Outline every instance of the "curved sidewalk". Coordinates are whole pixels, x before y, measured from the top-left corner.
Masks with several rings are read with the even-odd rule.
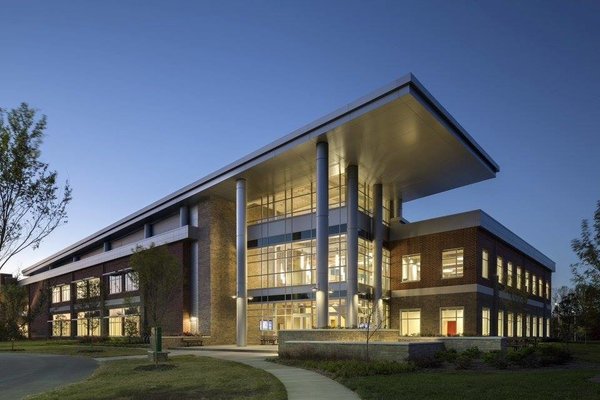
[[[360,400],[360,397],[354,392],[342,385],[318,373],[298,368],[286,366],[276,363],[265,361],[266,357],[278,355],[275,353],[270,353],[251,351],[232,351],[234,346],[229,351],[217,348],[211,349],[208,347],[186,350],[171,350],[172,355],[192,354],[212,357],[246,364],[256,368],[262,369],[270,373],[280,380],[286,388],[288,396],[288,400],[302,400],[306,399],[331,400],[337,399],[344,400]]]

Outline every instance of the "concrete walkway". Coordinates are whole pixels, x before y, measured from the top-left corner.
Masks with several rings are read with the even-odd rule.
[[[350,400],[360,400],[359,395],[342,385],[318,373],[298,368],[291,367],[272,362],[264,361],[266,357],[277,357],[276,346],[254,346],[249,346],[245,348],[238,348],[234,346],[206,346],[194,348],[170,350],[172,355],[185,355],[192,354],[200,356],[207,356],[242,363],[267,371],[280,380],[286,388],[288,395],[288,400],[302,400],[306,399],[327,400],[331,399]]]

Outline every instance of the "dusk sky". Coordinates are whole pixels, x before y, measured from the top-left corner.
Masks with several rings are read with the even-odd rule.
[[[410,221],[481,208],[556,262],[554,288],[570,284],[570,264],[576,261],[569,242],[579,236],[581,219],[591,218],[600,194],[600,1],[504,1],[490,2],[458,1],[378,2],[280,1],[201,2],[183,1],[4,1],[0,2],[0,107],[11,109],[25,101],[48,116],[48,127],[41,158],[58,171],[62,183],[67,178],[74,189],[68,224],[55,231],[37,250],[18,255],[3,272],[12,272],[32,264],[168,194],[411,71],[501,167],[498,178],[404,204],[405,216]]]

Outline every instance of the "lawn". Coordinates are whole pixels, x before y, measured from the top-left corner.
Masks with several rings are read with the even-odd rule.
[[[37,353],[92,357],[96,358],[147,354],[147,348],[142,348],[116,346],[112,346],[104,344],[95,344],[91,346],[88,344],[82,344],[74,340],[25,340],[13,342],[15,351],[27,353]],[[11,351],[13,344],[12,342],[0,342],[0,351]]]
[[[242,364],[205,357],[189,356],[170,357],[167,368],[159,370],[146,370],[153,365],[146,360],[133,360],[111,361],[100,366],[88,380],[33,397],[35,400],[64,399],[146,399],[150,400],[161,399],[213,399],[218,400],[231,399],[282,400],[287,399],[287,393],[281,382],[267,372]]]
[[[561,399],[596,400],[600,399],[600,384],[589,380],[593,377],[600,377],[600,343],[594,344],[568,344],[575,360],[566,365],[541,368],[514,368],[507,370],[494,370],[489,367],[477,370],[456,370],[452,368],[436,369],[411,369],[397,364],[392,374],[368,375],[361,369],[349,364],[341,367],[326,361],[301,361],[279,360],[285,364],[317,370],[324,373],[357,392],[363,400],[387,399],[402,399],[419,400],[424,399],[465,400],[496,400],[517,399],[538,400]]]

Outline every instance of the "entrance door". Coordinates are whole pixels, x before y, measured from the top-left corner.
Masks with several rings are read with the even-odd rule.
[[[450,336],[456,336],[457,334],[457,322],[455,321],[447,321],[447,335]]]

